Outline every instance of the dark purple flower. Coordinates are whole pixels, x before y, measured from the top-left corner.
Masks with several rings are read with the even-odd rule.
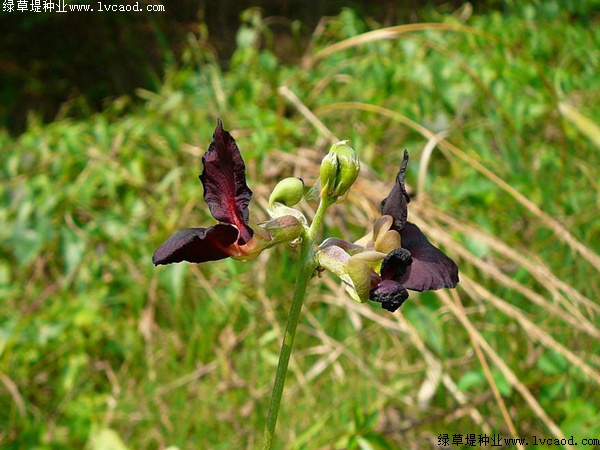
[[[382,307],[394,312],[408,296],[406,289],[421,291],[435,290],[443,288],[454,288],[459,281],[458,268],[454,261],[429,242],[420,229],[414,224],[407,221],[408,213],[407,208],[410,198],[405,187],[405,173],[409,157],[408,153],[405,149],[403,160],[393,188],[387,198],[382,201],[381,206],[382,215],[392,216],[393,220],[390,229],[400,233],[401,247],[389,253],[382,262],[381,273],[381,283],[377,284],[371,291],[370,299],[382,303]]]
[[[190,228],[179,231],[164,242],[155,252],[152,259],[155,265],[168,264],[185,261],[197,263],[222,259],[231,256],[251,256],[261,251],[268,243],[268,239],[254,235],[254,231],[249,225],[249,212],[248,207],[252,194],[246,183],[245,166],[236,142],[228,132],[223,129],[222,123],[219,119],[213,135],[213,140],[202,159],[204,165],[203,172],[199,177],[204,187],[204,198],[208,205],[212,216],[221,223],[207,228]]]
[[[328,270],[340,277],[352,298],[360,302],[371,300],[381,303],[383,308],[392,312],[396,311],[408,297],[408,290],[423,291],[455,287],[458,282],[458,268],[450,258],[430,243],[418,227],[407,220],[408,214],[407,208],[410,198],[405,187],[405,173],[408,162],[408,152],[405,151],[403,160],[393,188],[387,198],[382,201],[381,206],[382,216],[375,222],[372,232],[353,244],[337,238],[326,239],[321,245],[316,255],[320,267]]]

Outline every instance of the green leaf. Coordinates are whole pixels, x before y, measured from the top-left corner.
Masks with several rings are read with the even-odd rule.
[[[88,450],[128,450],[128,448],[115,431],[111,429],[107,428],[98,429],[92,428],[87,445]]]
[[[458,389],[463,392],[467,392],[473,387],[482,385],[485,381],[485,377],[481,371],[469,371],[464,373],[462,377],[458,380],[457,385]]]

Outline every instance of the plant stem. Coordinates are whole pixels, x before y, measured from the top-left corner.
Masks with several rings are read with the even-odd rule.
[[[321,200],[317,209],[315,216],[308,232],[308,239],[311,244],[311,249],[316,237],[316,235],[322,224],[323,219],[325,211],[333,204],[334,204],[336,200],[329,197],[324,196]]]
[[[310,228],[303,233],[301,248],[294,291],[278,362],[263,439],[263,450],[269,450],[271,447],[279,411],[292,348],[308,283],[317,266],[314,254],[314,243],[317,232],[321,225],[325,211],[333,202],[329,199],[323,199],[319,204]]]
[[[283,341],[281,348],[270,404],[263,440],[263,449],[267,450],[271,448],[286,376],[294,339],[309,279],[316,268],[312,246],[312,242],[302,242],[301,252],[293,297],[288,318]]]

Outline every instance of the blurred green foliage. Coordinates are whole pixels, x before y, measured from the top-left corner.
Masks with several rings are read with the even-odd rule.
[[[410,184],[416,183],[420,152],[428,139],[391,118],[349,106],[334,110],[335,103],[352,102],[381,107],[407,117],[434,132],[450,130],[449,140],[567,227],[577,239],[597,254],[600,250],[600,189],[597,179],[600,154],[585,124],[561,113],[559,105],[569,105],[593,125],[600,123],[599,34],[593,3],[580,2],[574,10],[557,1],[521,5],[506,3],[504,12],[477,15],[430,12],[429,21],[456,26],[454,32],[427,29],[338,51],[318,61],[313,56],[329,45],[380,27],[348,10],[327,21],[320,34],[314,36],[304,66],[288,64],[276,55],[273,31],[255,8],[247,12],[227,71],[202,36],[190,35],[180,68],[168,71],[158,92],[137,91],[144,103],[133,107],[127,97],[118,98],[85,120],[66,119],[43,125],[34,120],[18,139],[0,133],[0,348],[0,445],[4,448],[247,448],[259,445],[281,334],[293,283],[294,253],[279,248],[249,265],[228,260],[208,265],[179,265],[157,269],[150,264],[153,250],[177,228],[207,224],[211,219],[200,195],[200,156],[209,142],[217,116],[232,130],[246,160],[255,199],[268,198],[275,151],[294,155],[299,147],[329,148],[319,134],[277,91],[287,85],[338,137],[350,140],[365,165],[391,184],[405,147],[411,150]],[[482,433],[443,387],[437,387],[428,406],[418,409],[413,403],[428,373],[421,351],[402,333],[384,329],[380,323],[362,318],[361,327],[345,309],[321,300],[336,293],[317,279],[311,285],[279,426],[281,448],[421,448],[433,445],[441,433]],[[580,294],[596,301],[600,294],[599,273],[505,191],[469,165],[436,150],[429,165],[425,189],[437,206],[465,224],[474,224],[535,262],[541,262]],[[466,305],[477,327],[564,432],[579,438],[598,435],[598,387],[560,354],[534,341],[510,316],[472,301]],[[404,305],[402,315],[496,433],[510,436],[466,332],[432,294],[422,294]],[[463,272],[512,304],[597,371],[600,343],[530,302],[522,292],[507,287],[472,263],[456,257]],[[530,272],[498,255],[475,237],[455,232],[457,242],[540,296],[553,297]],[[547,428],[496,368],[491,375],[515,418],[519,435],[547,435]],[[358,239],[362,225],[355,220],[360,205],[349,198],[342,227],[333,219],[328,231]],[[324,371],[305,381],[304,376],[334,350],[342,352]],[[263,220],[266,216],[254,202],[251,212]],[[582,313],[598,327],[598,313]],[[316,173],[301,173],[312,182]]]
[[[165,72],[176,68],[181,54],[187,46],[187,35],[191,32],[208,35],[210,45],[217,50],[221,64],[226,64],[236,48],[236,36],[242,12],[251,7],[260,8],[271,18],[271,26],[281,35],[274,43],[279,57],[287,61],[297,60],[313,29],[322,16],[338,15],[342,7],[351,7],[368,17],[399,21],[416,20],[440,3],[447,9],[461,5],[459,0],[430,0],[417,4],[401,3],[393,4],[385,0],[330,0],[326,2],[307,2],[303,0],[255,0],[251,1],[229,0],[181,0],[175,3],[142,1],[102,2],[83,0],[63,2],[68,13],[57,12],[60,2],[40,2],[40,12],[33,11],[34,2],[21,1],[3,2],[0,14],[0,122],[14,134],[23,133],[32,114],[46,122],[66,118],[84,118],[102,109],[114,98],[127,95],[135,99],[136,88],[158,90]],[[100,10],[98,3],[106,5],[121,3],[139,6],[140,12],[118,13]],[[73,12],[69,5],[88,5],[94,12]],[[165,6],[162,12],[146,11],[149,5]],[[494,1],[478,2],[478,8],[493,7]],[[54,9],[46,9],[46,5],[53,5]]]

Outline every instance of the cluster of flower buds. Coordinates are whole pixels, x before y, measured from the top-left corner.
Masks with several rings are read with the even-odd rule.
[[[245,165],[235,141],[218,120],[213,140],[202,159],[204,166],[200,179],[204,188],[204,197],[212,215],[219,223],[208,228],[189,228],[177,232],[158,248],[152,257],[155,265],[185,262],[199,263],[231,257],[242,260],[252,260],[265,249],[281,243],[295,243],[309,228],[305,216],[294,207],[303,199],[306,190],[302,179],[291,177],[279,182],[270,195],[268,212],[271,220],[255,225],[250,223],[248,208],[252,194],[246,183]],[[458,282],[458,268],[452,260],[429,242],[417,226],[407,221],[407,206],[410,201],[404,182],[408,156],[406,150],[395,184],[387,198],[381,202],[381,217],[375,221],[372,231],[363,238],[353,243],[335,238],[328,238],[320,245],[315,255],[319,270],[327,270],[340,278],[352,298],[359,302],[376,301],[389,311],[396,311],[408,297],[407,289],[418,291],[455,287]],[[347,141],[341,141],[333,145],[320,164],[320,200],[328,205],[345,197],[359,175],[360,165],[357,155]]]
[[[346,195],[350,188],[357,179],[360,169],[360,165],[358,157],[354,149],[348,145],[350,141],[346,140],[333,144],[329,152],[323,159],[320,168],[321,197],[335,200]]]

